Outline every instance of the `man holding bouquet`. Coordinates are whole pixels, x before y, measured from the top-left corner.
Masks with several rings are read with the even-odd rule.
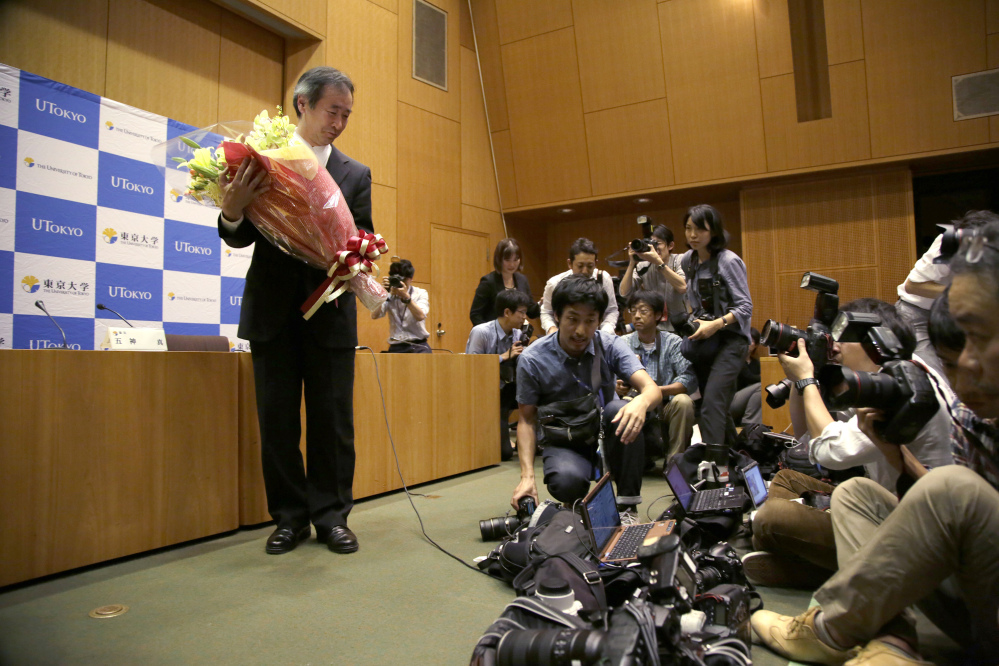
[[[283,252],[265,238],[243,212],[256,198],[270,189],[267,171],[254,160],[244,160],[235,174],[223,183],[222,211],[218,221],[219,235],[231,247],[255,246],[246,280],[237,335],[251,343],[267,507],[277,526],[266,542],[267,554],[288,553],[311,534],[310,522],[316,527],[317,539],[338,554],[358,551],[358,540],[346,523],[353,504],[352,488],[355,464],[353,410],[354,354],[357,343],[355,295],[348,291],[305,321],[299,307],[323,282],[328,275]],[[359,230],[372,232],[370,168],[343,155],[332,143],[344,130],[352,110],[354,86],[348,76],[331,67],[316,67],[303,74],[294,89],[294,105],[300,121],[295,133],[308,144],[339,187]],[[306,405],[307,471],[298,445],[301,437],[300,408],[303,386]]]

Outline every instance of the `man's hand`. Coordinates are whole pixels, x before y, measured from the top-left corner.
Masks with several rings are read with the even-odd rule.
[[[511,504],[515,509],[519,509],[519,502],[522,497],[528,496],[532,497],[536,505],[539,503],[536,485],[534,477],[522,478],[514,492],[511,500]]]
[[[509,360],[517,357],[522,353],[524,349],[523,344],[519,341],[515,341],[511,347],[508,351],[501,355],[501,357],[504,357],[503,360]]]
[[[627,384],[623,381],[617,378],[615,386],[615,390],[618,396],[623,398],[629,393],[631,389],[630,385]]]
[[[804,338],[800,338],[796,341],[798,352],[798,357],[793,357],[786,353],[782,353],[778,355],[778,359],[784,371],[787,378],[793,382],[803,379],[814,377],[814,367],[812,362],[807,353],[806,344]]]
[[[880,421],[884,421],[884,414],[881,410],[873,408],[857,408],[858,427],[875,445],[889,463],[899,472],[903,472],[903,458],[900,446],[885,441],[876,430],[875,424]]]
[[[382,277],[382,286],[389,292],[390,296],[393,296],[400,300],[407,300],[409,297],[408,290],[405,286],[392,288],[390,285],[389,277]]]
[[[628,444],[635,440],[641,432],[645,422],[646,414],[648,408],[641,395],[623,405],[611,422],[619,424],[614,432],[620,439],[623,444]]]
[[[697,330],[688,337],[692,340],[702,340],[712,337],[725,326],[723,319],[716,319],[708,321],[702,320],[697,320],[699,323]]]
[[[230,179],[227,170],[220,174],[219,184],[223,192],[222,204],[221,208],[224,218],[230,221],[238,220],[243,214],[244,209],[250,205],[256,197],[268,191],[270,187],[270,179],[268,173],[259,165],[255,159],[244,159],[237,170],[235,175]]]

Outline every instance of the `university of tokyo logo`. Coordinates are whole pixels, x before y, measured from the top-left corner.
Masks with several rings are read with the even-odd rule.
[[[179,192],[175,189],[170,189],[170,195],[171,199],[176,203],[180,203],[183,199],[183,194]]]
[[[38,279],[34,276],[29,275],[23,278],[21,282],[22,288],[25,292],[29,293],[33,293],[37,292],[40,288],[40,283]]]
[[[35,161],[30,157],[25,157],[24,161],[28,168],[36,166],[35,165]]]
[[[226,257],[230,257],[232,254],[232,253],[231,249],[226,249],[225,252]]]
[[[172,301],[175,300],[176,297],[174,292],[170,292],[167,294],[168,298]]]
[[[108,130],[114,130],[114,125],[112,121],[109,120],[105,122],[106,127],[107,125]]]
[[[102,233],[102,237],[105,243],[109,244],[113,244],[118,241],[118,236],[116,230],[110,227],[104,229]]]

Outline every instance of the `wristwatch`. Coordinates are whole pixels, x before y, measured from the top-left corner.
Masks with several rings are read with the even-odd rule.
[[[799,380],[794,383],[799,395],[803,395],[805,388],[810,385],[814,385],[819,386],[819,381],[813,377],[810,377]]]
[[[404,299],[406,300],[400,299],[400,300],[403,304],[407,305],[412,302],[411,301],[412,299],[411,298],[407,299]]]

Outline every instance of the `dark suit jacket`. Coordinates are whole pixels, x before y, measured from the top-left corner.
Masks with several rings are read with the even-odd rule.
[[[505,289],[501,273],[493,271],[482,277],[476,290],[470,312],[470,318],[474,326],[479,324],[497,319],[496,307],[495,302],[497,294]],[[518,271],[514,276],[515,285],[518,290],[525,293],[534,301],[527,277]]]
[[[266,341],[274,338],[292,317],[302,317],[300,307],[326,277],[326,273],[284,253],[268,241],[246,217],[233,233],[223,226],[220,215],[218,223],[219,235],[229,246],[239,248],[254,244],[254,251],[243,294],[238,333],[239,337],[251,341]],[[368,167],[344,155],[334,145],[326,167],[344,196],[358,229],[373,232],[371,213],[371,173]],[[340,296],[335,302],[324,305],[305,323],[305,327],[321,346],[331,348],[349,348],[357,345],[355,296],[349,292]]]

